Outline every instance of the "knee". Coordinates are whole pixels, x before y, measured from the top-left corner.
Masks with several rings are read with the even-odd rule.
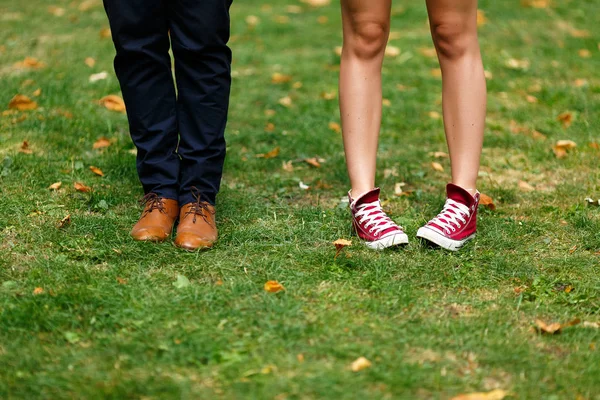
[[[474,42],[476,44],[476,32],[472,32],[467,23],[456,21],[432,23],[432,36],[440,58],[451,59],[459,59],[469,52]]]
[[[346,48],[355,56],[362,59],[372,59],[381,55],[385,50],[389,33],[389,24],[380,22],[370,22],[357,22],[353,24],[352,29],[351,37],[347,39],[347,44]]]

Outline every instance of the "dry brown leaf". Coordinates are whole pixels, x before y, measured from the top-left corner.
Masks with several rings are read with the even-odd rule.
[[[57,227],[60,229],[64,228],[69,225],[70,225],[71,221],[71,217],[70,214],[66,216],[58,223]]]
[[[480,200],[479,205],[482,206],[486,207],[492,211],[496,209],[496,207],[494,203],[492,198],[482,193],[480,193]]]
[[[11,100],[8,105],[8,109],[15,109],[21,111],[34,110],[38,108],[38,104],[25,95],[17,94]]]
[[[55,191],[60,189],[62,185],[62,182],[59,181],[52,184],[48,187],[49,190],[53,190]]]
[[[405,196],[407,193],[404,192],[402,188],[403,187],[407,184],[403,182],[398,182],[400,183],[395,183],[394,190],[394,195],[397,196]]]
[[[572,29],[570,31],[571,36],[577,38],[587,38],[591,37],[591,33],[588,30]]]
[[[311,158],[304,159],[305,162],[310,165],[316,168],[320,168],[321,166],[321,165],[317,158],[315,157]]]
[[[264,290],[270,293],[276,293],[282,291],[286,290],[285,289],[279,282],[271,280],[270,280],[266,282],[264,286]]]
[[[255,157],[259,158],[263,158],[267,159],[274,158],[278,156],[280,152],[280,146],[276,147],[272,150],[267,153],[263,154],[259,154]]]
[[[562,123],[564,128],[569,128],[573,122],[574,118],[572,113],[567,111],[560,114],[557,118],[558,121]]]
[[[104,176],[104,174],[102,170],[94,166],[90,166],[89,169],[95,174],[102,177]]]
[[[555,322],[556,323],[547,324],[543,321],[539,319],[535,320],[535,324],[538,332],[544,334],[555,334],[560,333],[562,329],[576,325],[580,323],[580,319],[577,318],[564,324],[559,323]]]
[[[353,362],[352,363],[350,367],[353,372],[358,372],[365,369],[369,368],[373,365],[372,364],[367,358],[363,357],[360,357]]]
[[[106,27],[106,28],[101,29],[99,33],[101,39],[102,38],[110,38],[111,36],[111,32],[110,28]]]
[[[32,57],[27,57],[22,61],[18,62],[13,65],[18,68],[24,68],[39,69],[45,67],[45,64],[37,59]]]
[[[117,112],[125,113],[126,111],[125,103],[121,97],[116,95],[108,95],[99,100],[99,104],[103,106],[109,110]]]
[[[444,169],[442,165],[440,163],[436,162],[432,162],[431,165],[432,168],[437,171],[442,172],[444,171]]]
[[[532,95],[526,95],[526,101],[533,104],[536,103],[538,103],[538,98]]]
[[[340,133],[341,131],[341,127],[339,123],[335,122],[330,122],[328,126],[330,130],[335,131],[333,132]]]
[[[252,15],[248,15],[245,19],[246,24],[251,28],[253,28],[259,24],[260,22],[260,18],[256,16]]]
[[[272,77],[271,82],[275,84],[280,84],[289,82],[292,80],[292,76],[290,75],[282,74],[277,72],[272,75]]]
[[[36,287],[33,292],[33,295],[39,295],[44,293],[44,289],[40,287]]]
[[[284,161],[282,164],[282,169],[286,171],[287,172],[293,172],[294,170],[293,164],[292,161]]]
[[[553,151],[556,157],[560,159],[566,157],[567,153],[567,151],[576,147],[576,143],[570,140],[560,140],[556,142],[556,143],[553,147]]]
[[[337,257],[344,248],[352,245],[352,242],[348,240],[344,239],[339,239],[334,242],[333,243],[336,249],[336,253],[335,258],[337,258]]]
[[[589,58],[593,55],[592,54],[589,49],[581,49],[578,51],[578,55],[583,58]]]
[[[84,62],[88,67],[92,68],[94,67],[96,63],[95,59],[91,57],[87,57]]]
[[[42,91],[42,90],[43,89],[39,88],[33,92],[32,95],[35,97],[39,97],[41,95]]]
[[[573,82],[573,86],[580,88],[588,85],[588,81],[584,79],[578,78]]]
[[[100,149],[108,147],[111,145],[111,141],[108,139],[104,137],[100,137],[93,145],[93,149]]]
[[[33,152],[31,149],[27,140],[24,140],[21,145],[19,151],[20,152],[26,154],[32,154]]]
[[[478,392],[465,394],[461,394],[454,397],[450,400],[503,400],[507,395],[508,397],[508,392],[500,389],[496,389],[489,392]]]
[[[275,125],[272,123],[270,122],[266,124],[265,128],[265,132],[269,132],[269,133],[274,131],[275,129]]]
[[[116,277],[116,282],[117,280],[118,284],[122,285],[126,285],[128,281],[125,279],[120,277]]]
[[[530,192],[535,190],[535,188],[528,183],[524,181],[519,181],[518,186],[521,191],[526,192]]]
[[[87,193],[91,191],[91,188],[79,182],[75,182],[74,184],[74,188],[78,191],[80,192]]]

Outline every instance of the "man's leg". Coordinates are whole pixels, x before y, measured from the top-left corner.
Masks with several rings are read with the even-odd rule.
[[[195,200],[193,193],[195,187],[198,191],[202,200],[214,205],[216,196],[219,190],[226,149],[224,134],[227,118],[231,80],[231,52],[227,45],[230,33],[229,8],[232,0],[172,0],[169,4],[169,19],[175,63],[175,69],[178,92],[177,114],[179,123],[180,141],[178,152],[181,157],[179,200],[182,206]]]
[[[104,0],[104,5],[109,18],[113,39],[117,53],[114,64],[116,73],[120,83],[127,111],[132,139],[138,150],[137,159],[137,169],[145,193],[154,193],[163,198],[178,200],[179,158],[175,152],[177,147],[177,126],[176,95],[172,76],[169,49],[168,20],[165,0]]]

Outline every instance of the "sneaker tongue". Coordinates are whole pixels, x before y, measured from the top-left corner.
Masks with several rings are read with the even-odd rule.
[[[366,203],[370,203],[375,202],[379,200],[380,188],[376,188],[364,194],[360,197],[354,200],[355,207],[356,206]]]
[[[456,185],[449,183],[446,188],[447,192],[447,196],[448,198],[465,205],[470,208],[476,200],[473,197],[469,192],[462,188]]]

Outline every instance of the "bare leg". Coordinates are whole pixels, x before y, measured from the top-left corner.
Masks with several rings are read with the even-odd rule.
[[[427,0],[432,37],[437,51],[443,78],[443,110],[445,131],[450,155],[452,170],[452,182],[474,194],[475,192],[483,141],[486,107],[486,84],[477,35],[477,0]]]
[[[341,0],[344,38],[340,75],[340,107],[345,151],[353,198],[357,198],[363,194],[373,189],[375,185],[376,160],[382,108],[381,70],[389,32],[391,0]]]

